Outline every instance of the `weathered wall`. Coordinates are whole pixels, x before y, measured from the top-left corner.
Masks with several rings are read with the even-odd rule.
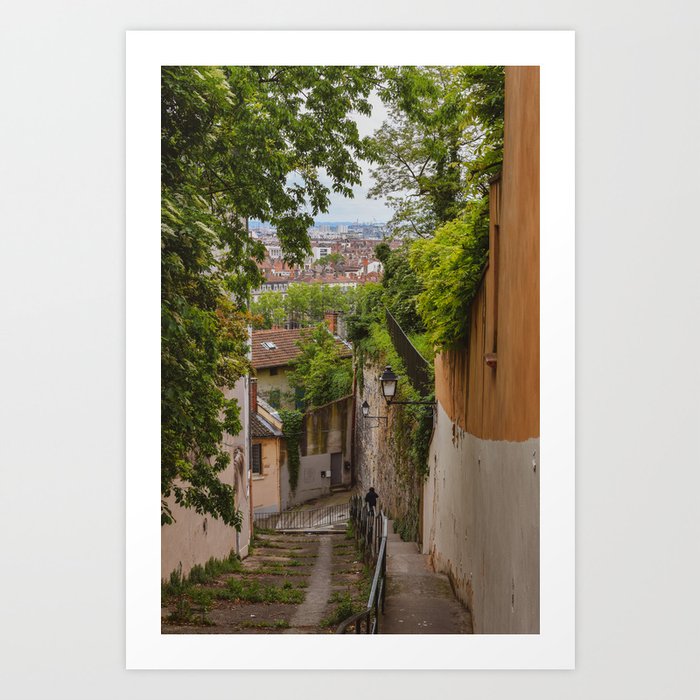
[[[470,606],[476,633],[535,633],[539,631],[539,151],[539,69],[535,67],[507,67],[503,168],[500,180],[493,183],[490,200],[489,263],[469,316],[470,332],[467,346],[436,357],[435,373],[438,420],[430,451],[430,475],[424,490],[424,552],[430,553],[436,569],[450,574],[460,597]],[[486,355],[496,359],[495,367],[486,366]]]
[[[277,438],[256,438],[253,444],[261,444],[262,476],[254,475],[252,479],[253,502],[255,512],[280,512],[280,467],[282,460],[281,440]]]
[[[331,453],[341,453],[343,464],[351,462],[353,396],[348,396],[307,412],[304,417],[300,442],[301,460],[299,477],[296,491],[292,493],[289,487],[288,473],[285,469],[282,481],[283,509],[331,493],[331,478],[321,476],[321,471],[331,471]],[[351,469],[342,468],[342,484],[349,485],[351,478]]]
[[[388,407],[383,396],[379,379],[386,365],[368,360],[362,368],[363,385],[361,394],[356,397],[356,427],[355,478],[357,489],[363,496],[372,485],[379,496],[379,507],[389,513],[392,518],[404,517],[407,512],[415,512],[421,489],[420,482],[408,477],[405,456],[407,445],[400,445],[396,442],[394,421],[401,420],[404,414],[401,406]],[[365,399],[368,403],[370,416],[386,416],[387,420],[362,417],[361,404]]]
[[[247,437],[249,433],[249,416],[248,379],[240,379],[233,390],[227,393],[228,398],[236,398],[241,409],[242,432],[237,436],[225,435],[224,446],[231,456],[231,465],[219,476],[222,481],[234,486],[236,506],[243,514],[243,525],[240,533],[211,516],[200,515],[191,509],[183,509],[176,505],[173,498],[169,499],[175,523],[161,527],[161,578],[166,579],[181,566],[183,575],[187,575],[195,564],[202,565],[212,557],[219,559],[227,558],[232,550],[242,557],[247,556],[250,539],[250,514],[251,510],[248,475],[249,463],[249,449]],[[233,462],[237,449],[242,456],[237,467]]]
[[[289,384],[286,367],[279,367],[277,375],[271,375],[269,368],[261,368],[256,370],[256,374],[258,385],[258,395],[265,400],[269,402],[270,391],[274,389],[280,390],[282,399],[281,404],[283,408],[290,409],[294,409],[295,405],[293,400],[286,398],[286,395],[293,392]]]
[[[430,554],[435,569],[449,574],[458,597],[471,609],[475,633],[539,633],[539,438],[518,442],[483,440],[467,433],[453,423],[442,407],[438,405],[435,432],[429,456],[431,469],[424,491],[424,552]]]
[[[481,287],[472,305],[468,347],[439,355],[436,359],[436,396],[451,418],[469,433],[486,439],[522,441],[539,435],[539,69],[535,67],[506,68],[506,101],[503,168],[500,182],[493,183],[490,201],[491,223],[489,261]],[[496,353],[497,369],[487,368],[484,359],[485,353]]]

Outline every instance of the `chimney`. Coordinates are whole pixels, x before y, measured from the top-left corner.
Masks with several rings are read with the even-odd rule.
[[[325,322],[329,329],[332,334],[336,334],[336,327],[337,313],[334,311],[330,312],[325,312],[324,317]]]
[[[250,409],[252,413],[257,413],[258,408],[257,399],[257,379],[251,377],[250,382]]]

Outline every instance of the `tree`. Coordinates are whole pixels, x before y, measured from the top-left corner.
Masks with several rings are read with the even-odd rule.
[[[257,301],[251,302],[251,313],[253,316],[253,326],[256,330],[267,329],[283,326],[287,318],[284,303],[284,298],[282,292],[268,291],[260,294]]]
[[[288,375],[291,386],[302,392],[306,407],[319,406],[351,394],[353,377],[351,359],[342,359],[336,339],[330,333],[325,324],[321,323],[308,331],[298,343],[302,353],[292,362],[292,370]]]
[[[383,69],[384,82],[379,94],[388,106],[391,118],[375,133],[372,143],[373,176],[375,181],[369,196],[385,198],[395,211],[391,224],[396,233],[410,237],[430,237],[437,226],[457,217],[470,200],[488,194],[488,180],[500,165],[502,149],[504,74],[502,67],[404,67]]]
[[[230,67],[163,67],[161,77],[161,373],[161,463],[162,523],[173,522],[165,499],[172,494],[178,504],[211,514],[231,525],[240,526],[240,514],[235,510],[232,488],[218,479],[230,458],[222,446],[223,434],[240,432],[239,407],[226,394],[248,370],[246,355],[247,302],[250,290],[262,282],[257,263],[263,259],[264,247],[248,235],[245,218],[258,218],[275,224],[287,262],[300,264],[310,251],[307,231],[315,216],[328,210],[330,189],[352,197],[352,186],[359,183],[361,172],[358,159],[366,157],[366,142],[361,139],[351,113],[370,114],[369,96],[376,69],[369,67]]]
[[[389,107],[391,118],[375,134],[372,144],[375,184],[369,194],[387,198],[394,208],[393,226],[395,233],[409,240],[393,252],[386,245],[378,247],[377,254],[384,265],[383,300],[407,334],[427,332],[428,342],[440,349],[462,340],[467,332],[466,322],[468,309],[477,287],[487,258],[488,242],[488,203],[489,181],[501,166],[503,142],[504,71],[500,66],[463,67],[403,67],[382,69],[384,81],[380,94]]]
[[[385,269],[381,283],[383,288],[383,303],[391,312],[405,333],[421,333],[425,331],[425,326],[417,309],[417,297],[423,289],[422,283],[411,266],[409,260],[409,252],[410,248],[407,241],[402,246],[393,251],[386,243],[379,244],[375,249],[375,253]]]
[[[344,268],[345,259],[343,255],[339,253],[330,253],[329,255],[320,257],[316,264],[321,266],[323,272],[327,271],[330,266],[336,273]]]
[[[256,319],[255,324],[256,329],[270,328],[274,325],[281,326],[287,321],[297,327],[308,327],[323,321],[326,312],[331,311],[345,313],[352,309],[356,293],[356,289],[343,290],[342,287],[328,284],[306,283],[294,283],[289,285],[285,296],[278,292],[264,292],[260,294],[257,302],[252,302],[251,311]]]

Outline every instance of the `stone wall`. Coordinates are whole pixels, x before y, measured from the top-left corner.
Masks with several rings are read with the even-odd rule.
[[[355,481],[358,493],[365,494],[372,485],[379,495],[379,507],[385,510],[393,518],[420,517],[421,479],[413,476],[407,457],[408,444],[402,444],[397,437],[397,423],[405,419],[404,406],[388,406],[382,394],[379,379],[385,365],[378,361],[367,360],[362,367],[362,390],[358,392],[356,407]],[[370,404],[369,415],[381,418],[363,418],[361,406],[365,399]]]

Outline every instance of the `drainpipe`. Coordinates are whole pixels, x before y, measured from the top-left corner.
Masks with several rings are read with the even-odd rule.
[[[355,362],[353,363],[352,403],[351,436],[350,446],[351,452],[350,459],[351,457],[351,487],[354,487],[356,479],[355,476],[356,435],[356,429],[357,383],[357,368]]]

